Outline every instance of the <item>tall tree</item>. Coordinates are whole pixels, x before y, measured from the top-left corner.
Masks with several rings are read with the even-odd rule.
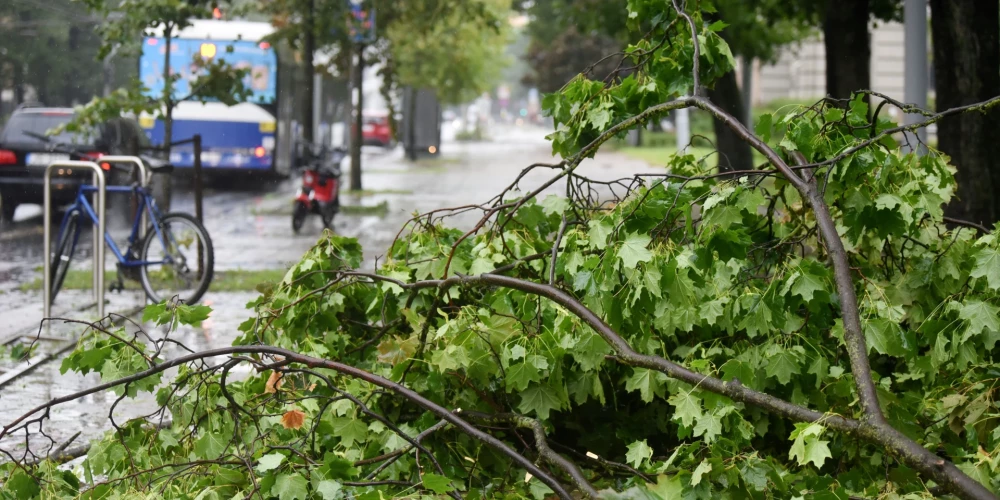
[[[97,29],[101,37],[98,57],[103,60],[114,51],[120,54],[135,54],[139,52],[144,36],[160,36],[164,37],[163,91],[155,96],[137,80],[107,96],[95,98],[79,109],[76,118],[67,128],[74,130],[93,127],[125,112],[136,114],[144,112],[153,113],[164,122],[163,146],[168,159],[173,141],[172,130],[173,111],[179,102],[187,100],[215,100],[230,104],[238,103],[250,92],[242,80],[248,70],[235,68],[222,60],[198,60],[202,72],[190,85],[190,94],[180,95],[175,85],[181,75],[171,73],[170,50],[173,38],[195,18],[211,18],[213,9],[220,6],[220,2],[204,0],[83,0],[92,14],[106,20]],[[171,196],[170,182],[168,178],[157,182],[154,188],[158,193],[158,201],[164,209],[169,209]]]
[[[936,107],[940,111],[985,100],[996,95],[1000,87],[1000,4],[996,1],[966,0],[931,0],[934,71],[936,83]],[[1000,218],[1000,168],[996,167],[996,148],[1000,141],[1000,111],[993,109],[983,113],[967,113],[942,119],[938,126],[938,148],[949,155],[958,172],[958,197],[949,207],[949,212],[955,217],[989,225]]]

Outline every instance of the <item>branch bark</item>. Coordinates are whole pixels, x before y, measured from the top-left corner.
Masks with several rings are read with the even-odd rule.
[[[597,499],[599,495],[597,491],[584,476],[581,470],[573,463],[552,450],[548,443],[544,429],[541,423],[536,419],[520,415],[507,413],[501,414],[488,414],[470,411],[466,413],[470,418],[488,421],[510,423],[520,428],[527,429],[532,431],[536,447],[540,455],[551,464],[562,469],[571,477],[578,488],[591,498]]]

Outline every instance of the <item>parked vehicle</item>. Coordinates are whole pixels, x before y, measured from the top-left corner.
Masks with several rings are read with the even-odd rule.
[[[408,158],[415,160],[422,157],[440,155],[441,141],[442,115],[440,103],[433,90],[421,89],[416,91],[407,86],[403,91],[402,102],[403,117],[400,135],[404,150]]]
[[[135,140],[140,147],[149,145],[138,122],[129,118],[113,119],[91,131],[80,134],[65,132],[51,136],[44,135],[50,130],[67,123],[74,118],[74,110],[70,108],[52,108],[28,105],[14,111],[0,137],[0,215],[4,221],[12,220],[17,206],[26,203],[43,204],[43,185],[45,168],[54,161],[77,160],[96,160],[106,154],[127,154]],[[64,169],[56,171],[52,190],[53,202],[56,206],[69,204],[75,199],[78,186],[89,181],[91,173],[85,170]],[[127,183],[120,172],[108,171],[108,185]],[[113,205],[112,211],[119,207],[118,203],[110,202],[109,207]],[[61,144],[59,152],[54,150],[53,144]],[[110,170],[110,166],[105,164],[105,170]]]
[[[318,215],[322,218],[324,227],[332,228],[334,216],[339,212],[339,199],[341,168],[341,163],[347,155],[347,151],[341,148],[316,147],[305,143],[303,158],[302,185],[297,191],[293,209],[292,226],[294,232],[298,233],[310,213]]]
[[[375,145],[390,148],[395,145],[392,135],[388,113],[368,111],[363,114],[362,140],[364,145]]]

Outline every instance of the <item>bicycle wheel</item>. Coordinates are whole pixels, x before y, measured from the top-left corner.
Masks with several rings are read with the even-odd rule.
[[[79,222],[80,213],[76,209],[66,214],[59,236],[56,246],[56,251],[52,254],[50,269],[51,284],[50,301],[53,302],[65,279],[78,239],[80,227]]]
[[[207,231],[193,216],[181,213],[169,213],[158,220],[159,232],[152,228],[147,231],[142,245],[140,260],[153,263],[140,266],[140,281],[149,299],[155,303],[174,298],[186,304],[194,304],[201,298],[208,288],[213,276],[214,266],[213,247]]]

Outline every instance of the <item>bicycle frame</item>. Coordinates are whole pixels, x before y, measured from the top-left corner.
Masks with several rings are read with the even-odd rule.
[[[142,217],[144,211],[148,214],[149,220],[154,222],[152,225],[161,244],[167,248],[161,228],[155,222],[159,220],[160,213],[150,193],[144,187],[116,186],[107,186],[104,192],[113,193],[139,193],[139,205],[128,240],[127,250],[131,250],[138,241],[140,236]],[[166,260],[158,261],[148,261],[131,259],[129,255],[124,255],[107,230],[103,236],[106,243],[120,264],[125,267],[135,267],[168,263],[172,262],[168,255]],[[98,188],[91,185],[81,185],[75,201],[67,213],[71,213],[74,208],[78,209],[88,217],[92,224],[98,224],[98,217],[85,194],[97,192]],[[67,218],[64,218],[60,231],[60,235],[64,231]]]

